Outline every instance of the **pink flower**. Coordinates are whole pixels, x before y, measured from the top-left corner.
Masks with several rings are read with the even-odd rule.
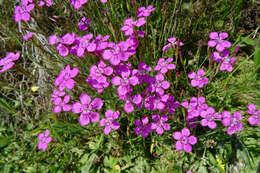
[[[31,16],[30,15],[30,11],[34,9],[35,5],[31,3],[33,2],[32,1],[24,0],[23,0],[21,6],[16,6],[14,12],[14,18],[15,22],[20,22],[22,20],[26,22],[29,21]]]
[[[197,138],[194,136],[190,136],[190,132],[188,128],[183,128],[181,132],[177,131],[173,133],[173,137],[175,140],[179,140],[175,143],[175,146],[176,150],[184,150],[186,152],[191,152],[192,150],[192,145],[196,144],[197,142]]]
[[[163,59],[165,58],[160,58],[158,62],[157,63],[157,64],[154,69],[155,71],[159,71],[160,69],[160,73],[164,74],[168,72],[168,70],[172,70],[176,68],[175,64],[170,63],[173,61],[173,58]]]
[[[164,114],[160,117],[160,115],[156,114],[154,115],[152,115],[152,119],[156,122],[152,122],[151,125],[151,129],[156,130],[157,134],[161,134],[160,135],[164,133],[164,130],[169,131],[170,129],[170,125],[167,123],[165,122],[168,121],[169,117],[168,116]]]
[[[20,55],[20,53],[19,52],[15,53],[11,52],[8,52],[4,58],[0,59],[0,66],[2,66],[2,69],[0,71],[0,75],[3,71],[4,72],[13,67],[16,64],[12,61],[15,61],[19,59]]]
[[[79,30],[84,31],[86,31],[88,28],[87,24],[91,23],[91,20],[90,19],[86,19],[84,16],[83,19],[82,17],[79,23],[78,21],[78,24]]]
[[[201,77],[205,75],[205,73],[203,69],[199,69],[197,73],[193,72],[191,72],[188,74],[188,78],[192,79],[191,82],[191,86],[194,87],[199,86],[197,87],[201,88],[206,84],[208,83],[208,78],[204,77],[205,78]]]
[[[200,115],[203,119],[200,122],[201,126],[207,126],[211,129],[215,129],[217,125],[215,121],[213,120],[220,119],[221,119],[221,114],[217,113],[216,111],[216,114],[214,108],[210,107],[208,107],[208,108],[200,113]]]
[[[75,102],[72,106],[72,112],[76,114],[79,113],[81,113],[79,118],[78,119],[79,123],[83,126],[85,126],[89,124],[89,122],[97,122],[99,119],[99,113],[92,111],[93,110],[99,110],[102,108],[103,104],[103,103],[102,99],[98,98],[94,98],[92,102],[91,103],[91,99],[87,94],[83,93],[80,97],[80,102]]]
[[[256,106],[254,104],[249,104],[248,107],[249,110],[245,112],[249,113],[247,114],[251,114],[251,115],[248,119],[249,124],[252,125],[256,125],[260,126],[260,110],[256,110]]]
[[[54,4],[52,0],[41,0],[38,2],[39,6],[43,6],[46,5],[48,7],[52,6]]]
[[[23,36],[23,40],[27,41],[28,39],[32,37],[35,33],[33,32],[29,32],[29,33]]]
[[[83,4],[84,6],[85,2],[86,4],[88,0],[70,0],[70,4],[77,10],[81,8]]]
[[[208,46],[210,47],[214,47],[216,46],[217,51],[221,52],[226,48],[232,47],[230,46],[232,45],[231,42],[224,40],[225,39],[228,37],[228,33],[224,32],[216,33],[218,32],[211,32],[209,35],[210,39],[212,39],[208,42]]]
[[[176,38],[174,37],[170,37],[169,39],[168,37],[168,41],[171,43],[168,43],[168,44],[164,46],[162,50],[165,51],[167,51],[171,46],[174,50],[175,49],[175,45],[179,46],[183,46],[184,45],[180,40],[176,40]]]
[[[230,135],[234,134],[235,132],[239,132],[243,129],[243,125],[242,122],[239,121],[242,120],[242,114],[240,112],[236,111],[233,113],[233,117],[230,112],[226,111],[223,111],[222,114],[222,124],[227,127],[228,127],[227,129],[227,133]]]
[[[163,75],[159,73],[159,75],[158,73],[155,77],[156,80],[148,86],[148,91],[151,92],[155,92],[160,95],[164,95],[164,90],[169,88],[170,87],[170,83],[168,81],[164,81],[164,77]]]
[[[74,88],[75,82],[72,78],[76,77],[78,73],[78,68],[76,68],[76,67],[72,69],[71,70],[69,65],[67,65],[64,70],[61,71],[56,79],[54,83],[55,86],[59,86],[59,90],[61,91],[65,89],[66,88],[70,90],[73,88]]]
[[[38,138],[40,141],[38,144],[38,148],[39,150],[43,150],[45,151],[47,149],[48,145],[52,140],[52,138],[53,137],[49,136],[49,130],[47,129],[44,133],[40,133],[38,136]]]
[[[110,133],[111,129],[116,130],[118,130],[120,127],[120,123],[115,121],[114,120],[118,119],[120,114],[120,112],[119,111],[115,111],[115,112],[111,110],[107,110],[105,113],[106,119],[102,118],[104,119],[101,119],[99,125],[101,126],[105,126],[104,132],[107,136]]]
[[[229,58],[229,52],[228,50],[224,50],[222,53],[224,57],[223,56],[223,60],[220,67],[220,71],[225,71],[232,72],[233,68],[232,65],[236,62],[236,58],[234,57]]]
[[[147,8],[143,7],[138,8],[138,12],[137,17],[142,17],[142,16],[146,17],[150,16],[150,13],[156,9],[151,6],[153,5],[149,5]]]
[[[118,95],[124,95],[129,92],[129,91],[132,85],[133,86],[134,86],[138,84],[138,78],[134,75],[132,74],[132,70],[128,70],[126,71],[121,73],[121,76],[123,77],[115,76],[113,77],[111,81],[113,85],[118,86],[117,91]]]
[[[148,133],[152,132],[151,126],[152,125],[148,124],[149,120],[148,117],[143,117],[141,121],[139,120],[135,120],[134,125],[135,123],[136,128],[134,130],[135,134],[141,134],[143,138],[145,138],[150,134]]]
[[[55,107],[53,108],[53,112],[56,113],[60,113],[62,110],[66,112],[71,110],[72,106],[71,108],[71,105],[66,104],[70,101],[70,97],[68,94],[66,97],[65,95],[63,102],[62,99],[60,97],[56,98],[53,103],[54,103]]]

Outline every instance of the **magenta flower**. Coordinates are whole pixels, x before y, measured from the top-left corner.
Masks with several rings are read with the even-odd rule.
[[[236,58],[234,57],[229,58],[229,52],[228,50],[224,50],[222,53],[224,57],[223,56],[223,60],[220,67],[220,71],[225,71],[232,72],[233,68],[232,65],[236,62]]]
[[[135,103],[137,106],[138,107],[140,107],[140,105],[142,102],[142,96],[139,94],[137,94],[131,97],[125,98],[122,100],[126,100],[124,107],[124,111],[127,113],[130,113],[134,111],[134,107],[132,103],[131,102]],[[122,97],[119,98],[122,99]]]
[[[239,121],[242,120],[242,114],[240,112],[236,111],[233,113],[233,117],[229,111],[223,111],[222,114],[222,123],[225,127],[229,127],[227,129],[227,133],[230,135],[234,134],[235,132],[239,132],[243,129],[243,125],[242,122]]]
[[[70,4],[77,10],[81,8],[83,4],[84,6],[85,2],[86,4],[88,0],[70,0]]]
[[[175,64],[173,64],[169,63],[173,61],[173,58],[163,59],[165,58],[160,58],[158,62],[157,63],[157,64],[154,69],[156,71],[160,71],[160,73],[164,74],[168,72],[168,70],[172,70],[176,68]]]
[[[165,112],[167,109],[169,114],[173,114],[175,113],[175,109],[179,107],[180,106],[179,102],[175,100],[174,96],[171,95],[170,94],[168,98],[165,102],[165,106],[164,110],[161,111]]]
[[[54,103],[56,99],[58,99],[66,94],[66,92],[58,90],[54,90],[51,96],[51,99],[50,100]]]
[[[105,113],[106,119],[105,118],[101,119],[99,125],[102,126],[100,127],[105,126],[104,132],[107,136],[110,133],[111,129],[116,130],[118,130],[120,127],[120,123],[115,121],[114,120],[118,119],[120,114],[120,112],[118,111],[107,110]]]
[[[85,31],[89,28],[88,27],[87,25],[92,22],[91,21],[90,19],[87,19],[84,17],[82,18],[81,19],[78,23],[79,30],[84,31]]]
[[[137,77],[133,75],[131,70],[127,70],[127,71],[121,73],[122,78],[118,76],[114,76],[111,81],[113,85],[118,86],[117,91],[118,95],[124,95],[129,92],[129,88],[131,85],[134,86],[138,84],[138,79]]]
[[[92,111],[93,110],[99,110],[102,108],[103,104],[103,103],[102,99],[98,98],[94,98],[92,102],[91,103],[91,99],[87,94],[83,93],[80,97],[80,102],[75,102],[72,106],[72,112],[76,114],[81,113],[79,118],[78,119],[79,123],[83,126],[85,126],[89,124],[89,122],[97,122],[99,119],[99,113]]]
[[[205,102],[205,98],[201,96],[199,96],[198,99],[195,97],[191,97],[190,99],[190,103],[186,100],[185,100],[180,104],[187,109],[187,119],[192,119],[196,117],[200,117],[198,116],[200,115],[202,111],[206,110],[208,107],[207,103],[206,105]]]
[[[29,33],[23,36],[23,40],[27,41],[29,39],[36,33],[32,32],[29,32]]]
[[[208,78],[204,77],[204,78],[202,77],[206,74],[205,73],[203,69],[200,69],[196,72],[198,73],[192,72],[191,71],[188,75],[188,78],[192,79],[190,85],[191,83],[192,88],[193,87],[199,86],[197,87],[201,88],[208,83]]]
[[[34,9],[35,5],[31,3],[33,2],[32,1],[24,0],[23,0],[21,6],[16,6],[14,10],[14,20],[15,22],[19,22],[23,20],[24,21],[26,22],[29,21],[31,16],[30,15],[30,11]]]
[[[249,124],[252,125],[256,125],[260,126],[260,110],[256,110],[256,106],[253,104],[249,104],[248,107],[249,110],[247,111],[246,112],[251,115],[248,119]]]
[[[216,46],[217,51],[221,52],[226,48],[232,47],[230,46],[233,44],[230,44],[232,43],[226,40],[223,39],[226,39],[228,37],[228,33],[224,32],[216,33],[218,32],[211,32],[209,35],[210,39],[212,39],[208,42],[208,46],[210,47],[214,47]]]
[[[45,151],[47,149],[48,145],[52,140],[52,138],[53,137],[49,136],[49,130],[47,129],[44,133],[40,133],[38,136],[38,138],[40,141],[38,144],[38,148],[39,150],[43,150]]]
[[[78,57],[83,57],[85,54],[85,50],[87,50],[89,52],[94,52],[96,49],[96,43],[95,45],[94,41],[89,41],[93,38],[93,34],[91,33],[89,34],[87,34],[82,37],[78,37],[76,42],[76,46],[74,46],[74,49],[76,49],[76,53]]]
[[[149,135],[150,132],[152,132],[151,126],[152,125],[148,124],[149,120],[148,117],[143,117],[141,121],[139,120],[135,120],[134,125],[135,123],[136,128],[134,130],[135,134],[141,134],[142,137],[145,138]]]
[[[50,45],[53,45],[59,43],[61,39],[59,39],[61,38],[55,35],[51,35],[49,38],[49,40],[48,40]]]
[[[141,16],[146,17],[150,16],[150,13],[156,9],[151,6],[153,5],[149,5],[147,8],[143,7],[138,8],[138,12],[137,17],[143,17]]]
[[[155,92],[159,94],[160,95],[164,95],[164,90],[169,88],[170,87],[170,83],[168,81],[164,81],[164,76],[160,73],[156,75],[155,78],[156,80],[148,86],[148,91],[151,92]]]
[[[96,53],[98,55],[102,54],[103,50],[107,48],[107,46],[108,48],[110,43],[106,41],[110,38],[110,35],[106,35],[103,37],[99,34],[95,39],[93,42],[96,46],[95,54]]]
[[[78,68],[76,68],[76,67],[72,69],[71,70],[69,65],[67,65],[64,70],[61,71],[56,79],[54,83],[55,86],[59,86],[59,90],[61,91],[65,89],[66,88],[70,90],[73,88],[74,88],[75,82],[72,78],[74,78],[78,73]]]
[[[155,110],[157,109],[163,111],[165,108],[166,103],[169,97],[169,95],[150,95],[152,96],[148,96],[145,100],[145,101],[144,105],[147,110]]]
[[[176,150],[184,150],[186,152],[191,152],[192,150],[192,145],[196,144],[197,142],[197,138],[194,136],[190,136],[190,130],[187,128],[183,128],[181,132],[177,131],[173,133],[173,137],[175,140],[179,140],[175,143],[175,146]]]
[[[62,99],[60,97],[56,98],[53,103],[54,103],[55,107],[53,108],[53,112],[56,113],[60,113],[62,110],[66,112],[71,110],[72,106],[71,108],[71,105],[66,104],[70,101],[70,97],[68,94],[66,97],[65,95],[63,102]]]
[[[170,129],[170,125],[167,123],[165,122],[168,121],[169,117],[168,116],[164,114],[160,117],[160,115],[156,114],[154,115],[152,115],[152,119],[156,122],[152,122],[151,125],[151,129],[156,130],[157,134],[161,134],[160,135],[164,133],[164,130],[169,131]]]
[[[174,50],[175,49],[175,45],[179,46],[183,46],[184,45],[180,40],[176,40],[176,38],[174,37],[170,37],[169,39],[168,37],[168,41],[171,43],[168,43],[168,44],[164,46],[162,50],[165,51],[167,51],[171,46]]]
[[[135,21],[131,18],[126,19],[124,22],[124,26],[119,29],[122,31],[123,31],[125,36],[129,36],[134,35],[134,27],[137,26],[135,27],[140,27],[144,25],[146,22],[145,18],[141,17],[143,18],[140,18],[136,21]],[[139,34],[142,36],[145,34],[141,31],[139,31]]]
[[[90,69],[90,73],[89,78],[85,81],[87,82],[93,87],[99,90],[97,91],[100,93],[102,93],[105,87],[106,89],[109,85],[109,81],[108,83],[106,75],[107,76],[111,75],[113,72],[113,68],[111,66],[107,66],[107,64],[106,64],[101,60],[98,64],[98,66],[94,65],[92,65]]]
[[[100,0],[100,2],[105,3],[108,1],[106,0]]]
[[[122,41],[120,43],[111,45],[111,49],[107,49],[103,52],[102,56],[105,60],[109,60],[112,65],[118,65],[121,61],[126,62],[131,55],[135,54],[135,51],[132,50],[128,42]]]
[[[12,52],[8,52],[4,58],[0,59],[0,66],[2,66],[2,69],[0,70],[0,74],[6,71],[14,66],[16,64],[12,61],[15,61],[19,59],[20,55],[20,53],[18,52],[16,53]]]
[[[52,6],[54,4],[52,0],[41,0],[38,2],[39,6],[43,6],[46,5],[48,7]]]
[[[63,56],[67,56],[69,53],[69,46],[73,44],[76,38],[75,35],[75,33],[71,32],[73,33],[68,33],[64,35],[60,38],[55,35],[51,35],[49,38],[49,44],[52,45],[59,43],[56,47],[56,48],[59,52],[59,55]]]
[[[200,122],[201,126],[207,126],[211,129],[215,129],[217,125],[215,121],[213,120],[220,119],[221,119],[221,114],[220,114],[216,112],[215,112],[214,108],[210,107],[208,107],[208,108],[200,113],[200,115],[203,119]]]

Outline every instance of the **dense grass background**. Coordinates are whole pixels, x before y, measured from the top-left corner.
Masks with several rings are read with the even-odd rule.
[[[234,43],[233,50],[236,45],[242,46],[237,57],[238,62],[232,73],[220,73],[209,72],[209,76],[212,81],[203,91],[209,105],[222,110],[246,110],[249,103],[255,103],[260,109],[260,83],[257,71],[259,63],[259,37],[259,2],[246,0],[225,0],[219,1],[205,0],[189,1],[181,0],[160,2],[148,0],[138,1],[134,4],[130,1],[108,0],[108,3],[104,4],[91,0],[78,11],[74,10],[67,0],[55,0],[55,5],[49,8],[44,7],[34,11],[31,22],[18,24],[13,21],[13,12],[16,2],[9,0],[0,0],[0,57],[4,57],[7,51],[20,51],[22,56],[15,67],[0,76],[0,172],[162,172],[185,172],[190,169],[199,172],[253,172],[260,171],[260,143],[259,136],[260,129],[251,127],[245,129],[238,135],[229,136],[220,128],[213,132],[196,130],[200,145],[195,146],[192,154],[185,154],[174,150],[171,134],[161,136],[155,135],[144,140],[139,136],[133,134],[133,126],[127,127],[131,122],[126,118],[121,118],[122,127],[119,131],[108,136],[104,135],[102,129],[95,125],[81,127],[77,122],[77,115],[70,113],[55,115],[51,112],[52,106],[49,100],[53,89],[53,81],[65,64],[77,66],[81,73],[82,85],[78,87],[74,96],[84,91],[93,95],[99,96],[84,83],[84,78],[88,75],[90,66],[97,61],[94,56],[87,55],[83,61],[74,56],[60,57],[55,49],[48,45],[47,38],[53,33],[60,35],[69,32],[77,32],[77,23],[81,17],[86,16],[92,20],[88,31],[79,33],[83,35],[91,31],[95,36],[99,33],[103,35],[111,34],[111,41],[123,40],[124,36],[119,30],[126,18],[135,16],[135,8],[151,5],[157,8],[148,19],[145,29],[148,34],[142,41],[134,58],[140,59],[151,65],[155,65],[158,59],[167,54],[160,50],[166,43],[168,37],[174,36],[181,39],[185,44],[182,48],[183,53],[182,66],[177,66],[181,79],[185,79],[187,72],[203,67],[208,68],[208,55],[207,46],[208,34],[212,31],[224,31],[230,34],[229,40]],[[187,84],[188,80],[180,80],[177,84],[172,83],[174,87],[171,91],[178,101],[197,93],[196,89],[191,89]],[[54,139],[46,152],[37,150],[37,134],[47,128],[50,129]],[[32,40],[26,42],[22,40],[22,36],[26,34],[25,30],[37,33]],[[40,87],[36,93],[31,90],[32,85]],[[203,40],[203,46],[198,50],[199,40]],[[142,116],[143,112],[137,111],[135,117]],[[55,16],[57,22],[54,22],[51,16]],[[110,98],[109,94],[101,97]],[[112,104],[115,100],[111,100],[108,104]],[[187,92],[183,95],[182,90]]]

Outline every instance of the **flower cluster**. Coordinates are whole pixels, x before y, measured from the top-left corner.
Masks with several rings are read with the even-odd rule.
[[[228,33],[224,32],[216,33],[218,32],[211,32],[209,35],[210,39],[208,42],[208,46],[211,47],[216,47],[216,50],[218,51],[214,51],[211,55],[211,59],[212,57],[215,62],[221,63],[220,67],[220,71],[225,71],[232,72],[233,68],[233,64],[236,62],[236,58],[234,57],[230,57],[229,52],[227,49],[228,47],[229,49],[232,45],[232,43],[226,40],[224,40],[228,37]],[[237,49],[236,52],[238,51]]]
[[[14,21],[17,22],[24,21],[26,22],[30,20],[31,16],[30,12],[35,8],[34,0],[22,0],[21,3],[21,5],[15,7],[14,12]],[[48,7],[52,6],[54,4],[52,0],[40,0],[38,3],[39,6],[43,6],[46,5]]]
[[[136,55],[138,46],[142,45],[142,41],[146,33],[142,28],[145,24],[147,26],[147,18],[155,9],[150,5],[147,7],[141,7],[137,9],[135,18],[130,17],[124,20],[124,24],[120,29],[123,39],[119,40],[117,36],[114,42],[109,41],[110,35],[103,36],[99,34],[90,33],[88,29],[91,20],[83,16],[78,23],[78,32],[64,33],[60,36],[53,34],[49,36],[49,44],[54,46],[60,56],[66,57],[70,55],[77,56],[79,61],[84,60],[89,55],[96,57],[95,64],[90,65],[88,77],[83,79],[94,91],[97,91],[97,95],[91,95],[92,92],[88,92],[74,93],[72,89],[76,86],[78,81],[82,81],[83,72],[78,76],[80,70],[76,67],[72,68],[67,64],[54,81],[55,88],[50,99],[54,106],[52,111],[56,114],[70,111],[75,114],[79,114],[77,118],[80,126],[86,126],[92,123],[98,123],[100,127],[104,127],[103,132],[107,135],[114,129],[113,133],[120,129],[120,121],[122,116],[127,116],[132,113],[134,120],[134,133],[145,138],[152,134],[162,135],[171,129],[172,121],[174,123],[176,110],[180,105],[171,92],[171,75],[170,70],[175,70],[178,63],[178,56],[182,57],[182,53],[178,50],[185,44],[181,40],[174,37],[169,37],[167,44],[162,47],[162,51],[165,52],[169,50],[177,54],[175,63],[173,63],[174,58],[164,57],[159,59],[154,68],[142,61],[132,64],[133,57],[139,59],[140,54]],[[221,112],[216,111],[214,108],[206,104],[206,100],[199,91],[198,97],[192,97],[188,100],[182,100],[181,104],[186,113],[183,118],[187,125],[181,127],[182,131],[174,131],[172,136],[176,141],[175,146],[176,150],[183,150],[186,152],[191,152],[193,147],[198,141],[195,128],[199,125],[208,130],[212,130],[221,124],[226,128],[228,136],[234,134],[243,130],[243,118],[242,113],[238,111],[230,112],[225,110]],[[231,72],[236,61],[235,57],[231,56],[228,49],[232,46],[231,42],[227,41],[228,34],[224,32],[210,32],[209,37],[208,46],[216,49],[210,56],[215,62],[220,63],[220,71],[226,71]],[[15,7],[14,14],[14,22],[29,21],[31,16],[31,12],[35,7],[44,6],[50,7],[54,4],[52,0],[39,0],[36,5],[34,0],[22,0],[21,5]],[[197,72],[191,71],[188,75],[192,87],[203,88],[204,85],[208,84],[209,80],[205,75],[204,69],[200,68]],[[18,59],[21,54],[9,52],[0,62],[1,69],[0,73],[5,71],[14,65],[14,61]],[[250,104],[246,113],[251,115],[248,119],[249,125],[260,125],[260,110],[257,111],[255,105]],[[46,150],[49,144],[52,140],[52,136],[49,136],[50,131],[46,130],[45,132],[38,135],[39,142],[38,147],[39,150]],[[100,94],[104,92],[110,85],[110,91],[115,90],[116,94],[111,93],[111,98],[115,98],[114,108],[105,105],[111,101],[104,100]],[[87,0],[70,0],[70,4],[77,10],[89,1]],[[26,40],[30,39],[35,33],[29,32],[22,38]],[[145,110],[146,115],[141,117],[138,113],[139,109]],[[99,0],[104,4],[108,0]],[[180,73],[176,71],[176,78]],[[237,53],[238,49],[236,49],[233,55]]]
[[[191,86],[193,87],[197,87],[201,88],[208,83],[208,78],[204,77],[204,78],[202,77],[206,74],[205,73],[203,69],[199,69],[196,74],[196,72],[191,72],[188,74],[188,78],[192,79],[191,82]]]

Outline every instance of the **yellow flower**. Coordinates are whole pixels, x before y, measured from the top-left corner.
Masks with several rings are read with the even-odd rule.
[[[225,166],[222,161],[223,160],[218,159],[215,161],[217,161],[220,167],[224,170],[225,170]]]
[[[37,86],[32,86],[31,89],[31,91],[35,92],[38,91],[39,87]]]
[[[114,168],[115,170],[120,171],[121,171],[121,169],[119,165],[115,165]]]

